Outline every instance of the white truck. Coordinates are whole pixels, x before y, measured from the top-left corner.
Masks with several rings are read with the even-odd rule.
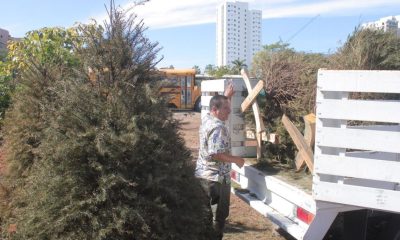
[[[317,87],[316,131],[312,181],[311,186],[301,186],[294,180],[289,181],[277,175],[270,175],[247,164],[242,169],[233,165],[232,178],[241,188],[231,190],[256,210],[297,239],[315,240],[324,239],[400,239],[400,77],[400,71],[319,70]],[[233,96],[232,107],[233,111],[229,124],[232,134],[233,154],[244,156],[254,155],[255,150],[245,146],[245,130],[243,117],[239,109],[244,97],[240,92],[246,89],[242,79],[234,79],[234,89],[239,92]],[[217,92],[222,93],[228,80],[211,80],[202,82],[202,91],[203,115],[208,111],[207,106],[210,97]],[[370,93],[371,99],[363,100],[350,98],[351,93]],[[334,228],[340,228],[339,235],[335,235]],[[371,230],[373,219],[378,219]],[[386,100],[380,97],[387,96]]]

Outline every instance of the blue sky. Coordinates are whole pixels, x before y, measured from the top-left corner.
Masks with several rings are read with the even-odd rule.
[[[285,42],[289,41],[290,46],[300,51],[328,53],[335,52],[358,25],[364,22],[375,21],[382,17],[400,15],[400,0],[248,0],[250,9],[259,9],[263,11],[262,34],[262,44],[269,44],[281,40]],[[165,57],[158,67],[173,65],[177,68],[190,68],[196,64],[203,69],[208,64],[215,64],[215,36],[216,6],[223,1],[219,0],[153,0],[133,9],[143,19],[149,28],[145,33],[153,42],[157,42],[163,48],[159,55]],[[27,31],[40,28],[53,26],[70,27],[76,22],[87,22],[92,18],[102,22],[106,17],[105,5],[110,2],[107,0],[2,0],[1,5],[0,28],[9,30],[10,34],[15,37],[22,37]],[[115,0],[116,4],[124,8],[132,7],[134,0]]]

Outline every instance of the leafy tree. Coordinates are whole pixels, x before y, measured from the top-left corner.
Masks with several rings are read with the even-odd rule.
[[[6,179],[1,179],[0,185],[8,186],[0,191],[13,200],[9,203],[2,199],[0,208],[0,225],[2,220],[14,221],[13,214],[16,206],[24,205],[29,199],[22,199],[21,195],[24,190],[33,165],[43,159],[38,150],[43,141],[45,130],[49,125],[49,118],[45,115],[46,109],[51,109],[56,98],[54,91],[54,86],[69,74],[66,69],[77,64],[77,59],[72,56],[72,39],[67,36],[72,36],[73,30],[66,30],[59,28],[46,28],[29,32],[22,41],[10,43],[7,61],[2,64],[0,71],[4,73],[2,79],[3,89],[10,97],[10,91],[16,86],[15,92],[12,99],[12,106],[6,117],[4,124],[5,156],[9,174]],[[7,106],[2,104],[3,109]]]
[[[11,80],[11,76],[7,74],[7,71],[6,54],[2,55],[4,56],[0,56],[0,107],[0,129],[3,124],[3,121],[6,109],[9,107],[10,101],[10,95],[13,89],[10,84]]]
[[[199,66],[196,65],[191,68],[196,70],[196,74],[201,74],[201,71]]]
[[[232,74],[233,74],[232,69],[228,66],[223,66],[215,67],[214,65],[208,64],[205,68],[205,74],[218,78],[222,77],[223,75]]]
[[[204,73],[209,75],[212,76],[215,74],[215,66],[211,64],[209,64],[205,66],[205,69]]]
[[[245,60],[241,60],[237,59],[233,61],[232,60],[232,65],[233,65],[231,70],[232,74],[240,74],[242,68],[247,67],[246,63],[245,65]]]
[[[46,119],[43,119],[42,113],[45,106],[53,101],[52,89],[55,83],[63,78],[67,71],[66,69],[72,66],[77,66],[78,61],[71,52],[74,45],[79,43],[75,29],[49,28],[44,28],[39,30],[28,32],[26,36],[22,41],[14,42],[9,45],[8,61],[4,63],[2,70],[6,75],[5,84],[13,78],[18,89],[14,97],[16,102],[9,114],[14,115],[6,121],[6,135],[11,137],[7,139],[7,147],[11,155],[7,158],[15,160],[11,162],[10,168],[15,168],[16,177],[20,177],[24,172],[30,168],[35,158],[35,149],[40,144],[42,132],[46,124]]]
[[[0,49],[0,61],[3,62],[6,60],[7,53],[6,49]]]
[[[290,45],[289,43],[285,43],[281,41],[279,41],[268,45],[264,45],[263,48],[263,50],[271,52],[277,52],[291,50],[289,51],[294,51],[293,49],[289,47]]]
[[[230,67],[228,66],[221,66],[216,68],[213,75],[211,75],[217,78],[221,78],[223,75],[232,74],[232,71]]]
[[[47,59],[53,64],[47,64],[46,70],[34,68],[42,58],[31,57],[26,63],[27,69],[19,73],[21,80],[30,79],[23,87],[24,95],[18,95],[7,121],[10,127],[13,122],[28,121],[25,116],[31,116],[33,128],[17,128],[7,133],[7,142],[14,142],[15,146],[23,146],[18,155],[14,153],[7,157],[8,163],[15,162],[24,167],[22,172],[17,168],[11,169],[11,180],[25,179],[23,188],[14,188],[11,200],[12,211],[8,214],[1,212],[6,224],[17,223],[18,231],[14,234],[14,239],[212,239],[210,213],[198,182],[194,177],[189,150],[184,147],[183,141],[177,132],[178,122],[173,120],[164,100],[157,93],[159,76],[156,71],[158,46],[142,35],[145,29],[142,22],[137,22],[135,15],[127,16],[112,3],[109,12],[109,22],[103,27],[97,24],[81,25],[77,28],[82,44],[76,45],[71,51],[74,64],[56,62],[60,55]],[[28,100],[36,100],[33,108],[22,108]],[[16,142],[12,133],[25,137],[24,141]],[[88,68],[94,72],[94,78],[88,78]],[[16,148],[9,147],[11,152],[17,152]],[[28,164],[22,164],[26,159],[31,160]]]

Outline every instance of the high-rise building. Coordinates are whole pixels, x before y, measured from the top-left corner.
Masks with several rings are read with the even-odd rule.
[[[385,17],[378,20],[379,21],[372,22],[368,22],[361,25],[362,28],[364,29],[368,28],[371,29],[382,30],[385,32],[391,32],[398,35],[399,37],[399,24],[400,16],[388,16],[390,17]]]
[[[11,40],[11,37],[8,31],[4,29],[1,29],[0,27],[0,49],[4,49],[7,48],[7,44],[8,40]]]
[[[216,46],[217,56],[217,66],[232,66],[232,62],[236,60],[244,61],[247,66],[251,66],[252,59],[255,53],[261,50],[261,34],[262,10],[249,10],[247,2],[236,2],[225,2],[218,6],[217,11],[217,21],[216,34],[217,42]]]

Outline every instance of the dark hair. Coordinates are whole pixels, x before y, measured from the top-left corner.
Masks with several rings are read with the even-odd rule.
[[[210,102],[209,106],[211,111],[214,106],[216,109],[220,109],[221,108],[224,101],[228,100],[228,98],[226,96],[222,95],[216,95],[212,97],[210,101]]]

